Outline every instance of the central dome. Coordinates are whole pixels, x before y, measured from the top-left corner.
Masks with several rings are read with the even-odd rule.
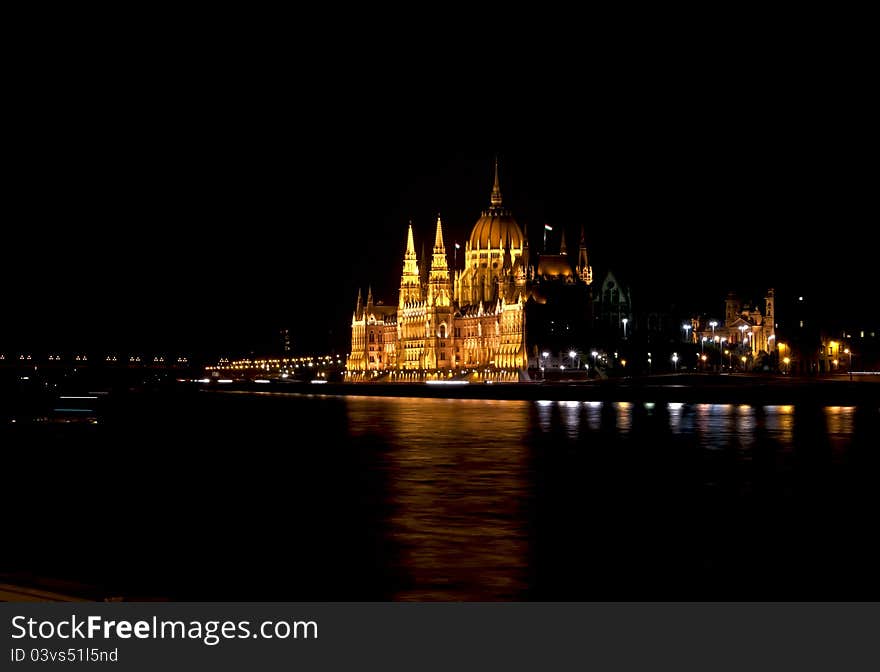
[[[509,243],[510,249],[523,247],[523,234],[519,225],[509,213],[498,212],[493,209],[483,215],[477,222],[472,231],[470,239],[470,246],[472,250],[477,248],[484,249],[491,248],[500,249]]]
[[[522,230],[510,213],[502,208],[502,202],[498,172],[498,163],[496,158],[495,167],[495,178],[490,200],[490,209],[484,213],[475,225],[472,231],[469,242],[471,250],[479,249],[500,249],[508,245],[511,249],[523,247],[524,238]]]

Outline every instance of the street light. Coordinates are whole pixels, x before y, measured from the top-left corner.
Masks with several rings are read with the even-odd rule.
[[[718,324],[718,322],[713,320],[714,321],[710,321],[709,324],[712,329],[713,336],[713,340],[714,340],[715,328]]]
[[[703,336],[701,339],[701,353],[704,352],[704,347],[707,340],[708,340],[706,336]]]
[[[574,358],[575,358],[577,354],[574,350],[570,350],[569,353],[568,353],[572,363],[572,367],[574,367]]]
[[[692,325],[688,324],[683,324],[682,327],[685,333],[685,342],[689,341],[688,340],[688,335],[689,331],[692,327]]]
[[[622,319],[623,329],[623,335],[624,341],[626,338],[626,329],[628,321],[628,318],[624,318]]]
[[[672,359],[674,367],[674,370],[677,370],[677,362],[679,358],[676,351],[676,353],[673,353]]]

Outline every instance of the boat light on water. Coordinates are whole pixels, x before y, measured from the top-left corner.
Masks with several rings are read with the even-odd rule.
[[[255,383],[266,384],[270,383],[270,380],[264,379],[255,379],[254,381]]]
[[[323,380],[311,380],[310,383],[313,384],[325,384],[329,381]]]
[[[231,379],[218,379],[217,382],[221,384],[228,384],[233,382],[233,380]]]
[[[465,385],[469,384],[469,381],[453,380],[430,380],[425,382],[430,385]]]

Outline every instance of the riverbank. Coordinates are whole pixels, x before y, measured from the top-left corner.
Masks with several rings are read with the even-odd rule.
[[[716,375],[684,374],[599,381],[567,382],[439,384],[419,383],[321,383],[291,382],[274,380],[261,383],[241,382],[208,386],[212,391],[248,391],[266,393],[282,393],[365,396],[519,400],[645,401],[654,402],[733,403],[788,404],[807,402],[834,405],[880,403],[880,380],[814,379],[742,375]]]

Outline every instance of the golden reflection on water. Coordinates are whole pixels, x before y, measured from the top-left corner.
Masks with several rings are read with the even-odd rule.
[[[854,429],[855,406],[829,406],[824,409],[830,443],[832,451],[832,456],[836,463],[843,458],[843,453],[851,442]]]
[[[829,436],[834,453],[842,456],[853,438],[855,408],[827,407],[818,413],[789,405],[705,404],[649,402],[511,401],[351,397],[345,399],[351,436],[376,437],[376,444],[387,447],[380,458],[387,477],[387,538],[393,546],[397,572],[403,577],[393,597],[399,600],[495,600],[522,599],[528,589],[530,557],[528,519],[533,480],[531,451],[562,443],[570,446],[621,451],[649,443],[661,449],[693,444],[705,450],[733,450],[740,461],[750,461],[759,448],[784,454],[800,448],[800,442],[822,441]],[[552,443],[535,444],[536,435],[550,436]],[[794,433],[800,424],[801,439]]]
[[[615,402],[616,416],[616,426],[617,430],[623,433],[629,432],[632,425],[632,412],[633,404],[629,402]]]
[[[384,458],[388,476],[388,501],[391,507],[387,534],[400,553],[400,568],[409,578],[393,598],[399,600],[438,600],[517,599],[525,592],[528,547],[524,513],[529,495],[527,439],[530,417],[529,402],[443,399],[349,398],[346,405],[352,436],[378,433],[390,449]]]
[[[794,436],[794,406],[790,405],[781,405],[777,406],[765,406],[765,428],[770,435],[777,439],[780,444],[785,447],[789,447],[793,444]]]

